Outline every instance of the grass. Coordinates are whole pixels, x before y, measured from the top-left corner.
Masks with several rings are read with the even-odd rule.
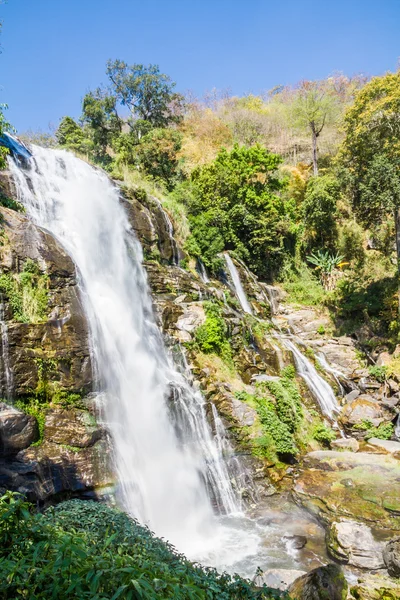
[[[283,274],[281,285],[288,294],[290,303],[305,306],[319,306],[323,305],[327,297],[327,293],[308,267],[304,263],[297,269],[286,269]]]

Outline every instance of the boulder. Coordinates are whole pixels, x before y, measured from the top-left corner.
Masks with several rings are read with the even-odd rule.
[[[345,396],[344,399],[346,403],[351,402],[360,396],[360,390],[356,389],[354,389]]]
[[[32,416],[26,414],[2,402],[0,404],[0,457],[3,457],[15,454],[29,446],[38,439],[38,425],[36,419]]]
[[[400,497],[399,492],[400,462],[390,455],[361,452],[335,451],[313,451],[305,457],[299,475],[294,484],[293,493],[298,502],[327,524],[344,519],[362,522],[373,526],[378,522],[381,529],[400,531]]]
[[[358,578],[358,582],[350,586],[351,597],[360,600],[399,600],[400,596],[400,579],[391,579],[390,577],[380,574],[367,574]]]
[[[317,568],[304,575],[297,579],[289,586],[288,591],[291,596],[297,600],[345,600],[347,596],[348,586],[347,582],[340,567],[334,564],[328,564],[328,565]]]
[[[343,425],[347,430],[351,430],[366,421],[370,422],[375,427],[386,421],[391,421],[393,418],[393,414],[380,403],[371,396],[364,394],[357,397],[356,399],[349,402],[343,407],[340,418]],[[362,431],[359,431],[361,436]]]
[[[385,547],[383,551],[383,558],[384,562],[389,574],[394,577],[400,577],[400,537],[396,537],[388,542]]]
[[[75,409],[66,410],[64,409],[52,409],[47,413],[45,422],[44,435],[45,439],[57,444],[77,448],[84,448],[92,445],[101,438],[104,432],[101,428],[97,426],[95,420],[87,411]]]
[[[375,540],[369,527],[364,524],[349,520],[349,521],[336,522],[332,523],[327,532],[327,546],[329,554],[336,560],[359,568],[373,570],[384,568],[384,564],[382,554],[383,544]]]
[[[266,586],[283,591],[287,590],[290,585],[298,578],[306,574],[306,571],[291,569],[269,569],[256,576],[254,580],[255,586],[259,587]]]
[[[46,441],[37,447],[31,447],[20,452],[11,459],[0,459],[0,489],[7,489],[24,494],[29,501],[43,505],[56,498],[64,498],[74,496],[98,497],[102,495],[104,489],[108,489],[113,485],[114,479],[110,449],[107,439],[103,438],[92,446],[78,450],[62,446]]]
[[[341,438],[334,440],[330,443],[331,446],[335,451],[336,449],[341,450],[348,450],[354,452],[358,452],[359,448],[359,443],[356,439],[352,437],[347,437],[349,438]]]
[[[384,440],[377,438],[368,438],[368,444],[375,447],[380,449],[389,454],[397,455],[397,458],[400,458],[400,442],[389,440]]]

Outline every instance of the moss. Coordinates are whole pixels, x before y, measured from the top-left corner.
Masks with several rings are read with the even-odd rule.
[[[294,378],[294,369],[287,369],[279,381],[265,382],[258,384],[254,395],[246,392],[236,393],[236,397],[256,409],[261,427],[261,434],[252,440],[252,453],[276,463],[278,456],[284,459],[297,455],[298,451],[294,434],[298,429],[302,421],[303,415],[301,397]]]

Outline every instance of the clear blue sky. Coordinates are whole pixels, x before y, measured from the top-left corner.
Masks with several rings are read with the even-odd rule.
[[[213,88],[230,88],[233,94],[256,93],[282,83],[293,83],[303,78],[322,78],[337,70],[350,74],[360,73],[377,74],[396,69],[400,51],[400,0],[36,0],[8,0],[0,9],[0,17],[3,21],[2,45],[3,51],[0,57],[0,101],[9,103],[8,118],[20,132],[30,129],[45,130],[65,115],[79,116],[81,100],[85,92],[105,81],[105,64],[108,58],[120,58],[128,62],[156,63],[177,82],[179,91],[191,90],[199,95]]]

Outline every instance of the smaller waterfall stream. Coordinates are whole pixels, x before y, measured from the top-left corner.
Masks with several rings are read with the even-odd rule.
[[[286,348],[292,352],[298,373],[303,378],[311,392],[318,402],[322,412],[330,419],[334,420],[336,414],[340,412],[340,408],[335,395],[329,383],[319,375],[316,369],[309,359],[305,357],[294,343],[290,339],[282,338],[282,341]]]
[[[245,293],[241,283],[239,274],[237,269],[228,253],[224,253],[224,257],[230,274],[232,279],[236,294],[239,300],[242,307],[243,311],[249,314],[252,314],[252,310]]]

